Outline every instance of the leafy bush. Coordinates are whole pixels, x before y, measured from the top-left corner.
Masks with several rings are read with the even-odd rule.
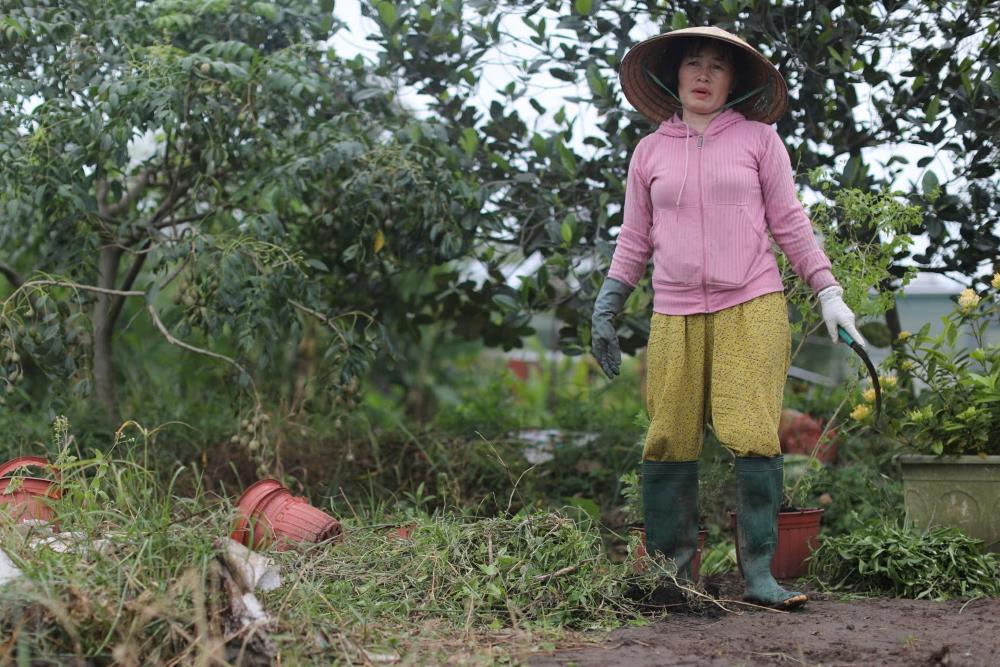
[[[901,378],[918,380],[925,386],[919,395],[918,408],[910,404],[907,409],[892,413],[885,428],[899,437],[900,441],[920,453],[937,455],[1000,454],[1000,344],[987,342],[989,328],[1000,321],[1000,302],[996,293],[1000,286],[1000,272],[993,279],[993,290],[981,295],[969,288],[963,292],[953,310],[942,318],[943,328],[940,334],[931,337],[927,323],[917,333],[901,332],[897,351],[886,360],[885,364],[896,368]],[[964,341],[972,341],[972,350]]]
[[[909,598],[942,600],[954,597],[971,598],[1000,596],[1000,563],[993,554],[983,552],[982,542],[971,538],[955,528],[937,527],[921,533],[895,523],[881,522],[842,536],[821,537],[820,545],[811,557],[810,572],[819,579],[831,590]]]

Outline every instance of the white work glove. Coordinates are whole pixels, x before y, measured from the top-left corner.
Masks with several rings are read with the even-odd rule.
[[[822,289],[818,294],[821,304],[822,315],[831,339],[834,344],[839,342],[837,329],[838,325],[844,328],[850,336],[864,348],[867,344],[855,326],[855,315],[843,300],[843,288],[836,285]]]

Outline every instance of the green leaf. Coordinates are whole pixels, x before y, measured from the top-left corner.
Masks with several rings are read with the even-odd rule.
[[[572,151],[568,148],[560,141],[555,145],[559,154],[561,164],[566,172],[571,176],[576,175],[576,158]]]
[[[936,175],[933,171],[929,170],[925,172],[925,173],[922,179],[922,191],[924,195],[932,196],[939,191],[939,181]]]
[[[585,15],[589,15],[592,9],[592,0],[576,0],[575,5],[576,11],[581,14]]]
[[[155,305],[155,301],[160,291],[160,286],[156,281],[152,281],[144,294],[144,300],[147,305]]]
[[[935,95],[928,104],[925,113],[925,123],[929,125],[933,124],[935,121],[940,108],[940,95]]]
[[[672,29],[682,29],[688,27],[689,23],[686,15],[683,11],[679,11],[674,13],[671,19],[671,25]]]
[[[380,18],[384,24],[390,28],[394,26],[397,20],[397,12],[395,4],[390,2],[380,2],[378,5],[378,10]]]
[[[479,145],[480,141],[476,130],[472,128],[465,128],[462,132],[459,143],[464,152],[471,157],[475,152]]]
[[[561,225],[561,235],[564,241],[567,245],[571,243],[573,239],[574,232],[574,228],[569,222],[567,217],[567,220],[564,220]]]
[[[520,304],[516,299],[509,295],[501,293],[493,295],[491,300],[495,304],[506,310],[515,311],[520,308]]]
[[[557,68],[550,68],[549,73],[554,77],[561,80],[569,82],[576,82],[576,74],[573,72],[568,70]]]
[[[588,83],[595,96],[602,97],[607,94],[608,87],[606,81],[595,64],[591,63],[587,68],[586,73]]]

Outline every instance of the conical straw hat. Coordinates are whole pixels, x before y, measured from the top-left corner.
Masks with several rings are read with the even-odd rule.
[[[678,29],[650,38],[634,46],[623,59],[619,75],[624,94],[631,104],[646,117],[657,123],[668,120],[681,108],[678,101],[653,80],[648,73],[663,78],[661,68],[665,56],[682,42],[681,37],[705,37],[719,40],[737,46],[745,56],[744,62],[748,81],[738,81],[738,88],[744,90],[764,89],[734,107],[748,118],[770,124],[775,122],[787,110],[788,98],[786,83],[777,69],[769,60],[739,37],[716,26]]]

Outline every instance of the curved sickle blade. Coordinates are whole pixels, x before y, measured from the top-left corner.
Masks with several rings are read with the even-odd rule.
[[[841,340],[850,346],[861,359],[867,369],[876,393],[876,415],[875,419],[876,423],[879,421],[882,409],[881,390],[877,372],[872,362],[863,347],[854,340],[843,327],[838,326],[838,334]]]

